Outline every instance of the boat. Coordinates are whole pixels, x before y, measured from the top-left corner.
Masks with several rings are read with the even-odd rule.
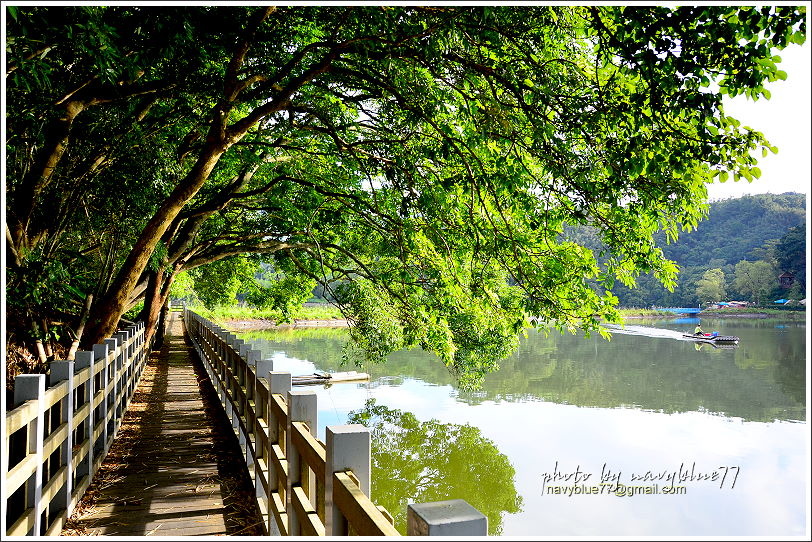
[[[314,373],[310,375],[296,375],[292,377],[292,385],[304,385],[327,384],[338,382],[351,382],[366,381],[370,379],[368,373],[359,373],[355,371],[347,371],[349,372],[325,373]]]
[[[716,332],[711,333],[695,334],[683,334],[683,337],[698,341],[706,342],[714,344],[737,344],[739,341],[739,337],[734,336],[720,335]]]

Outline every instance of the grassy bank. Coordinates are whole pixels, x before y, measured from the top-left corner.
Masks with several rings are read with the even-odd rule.
[[[806,311],[802,307],[796,310],[782,309],[777,309],[765,307],[750,307],[746,308],[726,309],[712,309],[704,310],[696,316],[703,318],[746,318],[751,317],[772,318],[792,320],[803,320],[806,316]],[[675,318],[680,316],[668,311],[661,311],[649,309],[619,309],[620,314],[624,319],[629,318]]]
[[[620,308],[619,312],[622,318],[626,318],[649,317],[653,318],[674,316],[674,314],[670,312],[650,309],[638,309],[636,308],[626,309]]]
[[[238,320],[263,320],[280,324],[284,319],[280,311],[268,309],[263,310],[249,307],[232,306],[228,307],[217,307],[213,309],[208,309],[202,306],[189,306],[190,309],[213,321],[224,322]],[[309,305],[301,307],[292,315],[292,320],[324,320],[343,319],[342,315],[337,308],[331,305]]]
[[[257,320],[272,323],[282,322],[282,316],[279,311],[271,310],[262,310],[249,307],[232,306],[228,307],[218,307],[212,310],[207,309],[201,306],[193,307],[189,308],[211,320],[220,322]],[[753,307],[744,309],[719,309],[702,311],[699,317],[751,317],[755,315],[764,315],[768,317],[791,319],[805,319],[805,311],[801,310],[795,311]],[[344,318],[337,308],[328,304],[306,305],[298,309],[292,316],[294,320],[340,320]],[[628,308],[618,310],[623,318],[670,318],[677,317],[674,313],[649,309]]]

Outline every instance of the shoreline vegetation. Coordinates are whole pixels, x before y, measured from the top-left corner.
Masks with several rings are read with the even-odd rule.
[[[300,308],[289,321],[284,321],[279,311],[254,309],[243,307],[219,307],[211,310],[200,307],[189,307],[202,315],[234,331],[270,329],[326,327],[349,327],[348,321],[337,308],[327,304],[311,305]],[[792,320],[803,320],[807,317],[805,309],[793,310],[784,310],[765,308],[740,308],[736,309],[712,309],[699,313],[701,318],[709,319],[730,318],[744,318],[757,319],[778,318]],[[673,313],[651,309],[620,309],[623,319],[664,318],[674,318],[678,316]]]

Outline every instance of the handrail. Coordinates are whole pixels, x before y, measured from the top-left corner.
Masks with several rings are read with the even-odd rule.
[[[145,342],[145,325],[137,322],[93,347],[92,351],[76,351],[75,361],[52,361],[47,374],[18,375],[15,379],[14,406],[4,414],[2,468],[2,475],[5,482],[6,536],[29,536],[58,535],[75,507],[86,491],[112,444],[148,359],[149,349]]]
[[[184,320],[190,337],[205,367],[240,444],[256,493],[257,505],[263,514],[266,533],[276,535],[340,535],[344,517],[335,521],[326,510],[333,510],[332,473],[346,470],[346,464],[331,467],[329,457],[347,455],[360,439],[366,443],[359,456],[347,459],[367,464],[367,487],[369,475],[369,432],[362,426],[344,426],[364,429],[356,432],[353,441],[341,441],[332,449],[316,438],[316,396],[314,391],[292,391],[291,374],[272,372],[272,362],[259,359],[260,355],[243,341],[190,310],[184,310]],[[387,516],[373,505],[360,508],[365,514],[351,516],[349,528],[361,535],[365,533],[364,525],[386,523],[389,527],[387,534],[398,535]]]
[[[262,360],[260,353],[233,334],[185,307],[183,317],[190,338],[220,399],[221,405],[239,442],[255,491],[257,505],[263,515],[265,532],[270,535],[336,536],[352,534],[367,536],[398,536],[391,515],[382,507],[374,505],[368,496],[371,485],[370,432],[362,425],[327,426],[325,443],[316,438],[316,395],[314,391],[293,391],[291,374],[273,371],[273,360]],[[408,534],[448,535],[460,534],[487,534],[487,519],[464,501],[458,500],[408,505]],[[432,511],[442,509],[439,515]]]

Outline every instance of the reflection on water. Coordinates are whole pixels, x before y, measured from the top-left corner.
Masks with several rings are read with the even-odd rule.
[[[401,519],[407,503],[462,497],[488,515],[492,534],[561,536],[576,535],[791,535],[804,533],[806,483],[809,471],[804,454],[807,438],[805,395],[805,325],[799,322],[703,320],[704,327],[742,339],[736,348],[724,349],[680,339],[682,332],[693,330],[691,324],[674,321],[636,321],[637,333],[614,333],[612,340],[530,332],[515,354],[502,362],[500,370],[486,377],[481,391],[461,392],[439,360],[419,350],[393,353],[384,364],[361,368],[372,376],[368,383],[312,387],[319,393],[319,434],[322,439],[326,425],[366,422],[373,431],[373,453],[377,471],[372,497]],[[638,495],[632,498],[542,495],[540,479],[556,465],[600,472],[604,464],[628,473],[645,469],[673,469],[687,461],[707,470],[726,465],[741,467],[736,489],[722,491],[710,485],[688,483],[686,496]],[[262,348],[265,358],[274,359],[275,370],[288,370],[294,374],[353,369],[339,366],[346,330],[309,329],[240,334]],[[498,486],[485,486],[485,464]],[[421,492],[420,480],[438,490]]]
[[[514,401],[541,400],[592,407],[629,407],[666,412],[705,411],[752,421],[805,420],[805,327],[790,322],[783,328],[776,328],[774,323],[752,322],[725,324],[720,333],[743,337],[735,348],[720,348],[683,339],[682,334],[687,327],[668,321],[633,324],[625,327],[633,333],[614,333],[610,342],[596,336],[587,339],[573,335],[545,335],[531,331],[513,356],[501,362],[500,370],[485,377],[482,389],[474,392],[453,391],[458,400],[471,404],[487,401]],[[286,330],[245,333],[240,336],[252,340],[269,359],[275,353],[310,362],[313,366],[301,372],[349,370],[340,365],[341,354],[347,335],[344,329]],[[419,349],[392,353],[385,364],[362,367],[371,375],[372,385],[391,385],[405,378],[414,378],[432,385],[453,385],[454,380],[437,358]]]
[[[488,517],[489,534],[502,534],[502,514],[519,512],[522,501],[514,485],[515,470],[506,456],[499,452],[492,441],[483,437],[479,429],[469,424],[441,423],[434,419],[422,423],[412,413],[377,405],[375,399],[368,399],[362,409],[349,413],[347,423],[363,424],[370,429],[372,454],[372,491],[376,504],[383,506],[393,514],[396,528],[406,535],[406,507],[411,501],[420,503],[462,498]]]

